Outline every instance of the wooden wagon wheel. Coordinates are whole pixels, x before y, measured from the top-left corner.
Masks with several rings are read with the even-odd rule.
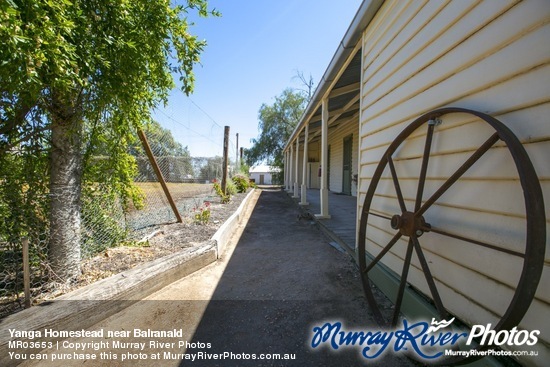
[[[488,115],[475,111],[459,108],[442,108],[428,113],[415,120],[398,135],[385,152],[376,169],[370,182],[361,213],[358,241],[358,257],[364,291],[375,318],[381,326],[395,327],[399,319],[413,251],[417,256],[434,304],[442,320],[448,318],[449,312],[445,306],[423,251],[422,240],[427,236],[438,235],[462,241],[516,257],[522,262],[521,272],[510,303],[493,330],[509,330],[519,323],[527,311],[535,294],[543,268],[546,236],[545,212],[541,187],[533,166],[524,148],[518,139],[503,123]],[[448,228],[435,228],[430,225],[430,213],[433,204],[437,202],[444,193],[453,189],[453,185],[498,141],[504,142],[514,161],[523,192],[523,199],[525,203],[525,242],[524,251],[515,251],[468,236],[468,233],[457,233]],[[455,113],[464,113],[476,116],[491,127],[494,132],[429,198],[423,197],[434,132],[442,116]],[[369,273],[389,252],[402,237],[408,241],[398,288],[392,317],[384,317],[372,291]],[[416,194],[413,207],[407,207],[396,171],[394,159],[403,143],[416,131],[427,129]],[[395,214],[385,215],[371,209],[371,205],[375,196],[382,176],[386,169],[391,178],[400,210]],[[382,249],[376,256],[367,258],[366,245],[369,219],[374,217],[385,223],[387,232],[394,234],[387,244],[381,244]],[[466,362],[464,357],[454,357],[439,360],[446,364],[458,364]]]

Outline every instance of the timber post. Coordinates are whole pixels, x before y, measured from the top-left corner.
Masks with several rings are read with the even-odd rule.
[[[161,185],[165,195],[166,196],[175,215],[178,223],[182,223],[182,218],[173,199],[165,181],[161,171],[158,165],[145,135],[141,129],[138,129],[138,135],[141,141],[145,151],[152,166]]]
[[[228,152],[230,127],[225,125],[224,131],[223,155],[222,176],[221,189],[224,194],[227,194],[226,189],[227,184],[228,168]]]
[[[29,249],[29,241],[26,237],[22,239],[22,244],[23,266],[23,272],[24,294],[24,307],[27,308],[31,307],[30,284],[30,272]]]

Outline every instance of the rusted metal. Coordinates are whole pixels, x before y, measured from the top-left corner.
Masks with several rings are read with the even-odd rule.
[[[366,273],[372,269],[381,259],[395,244],[402,236],[401,232],[397,232],[392,239],[383,249],[369,264],[362,272]]]
[[[519,257],[524,258],[525,254],[497,246],[493,245],[477,240],[473,239],[460,235],[456,234],[436,228],[429,226],[431,227],[426,227],[421,229],[426,232],[430,231],[449,237],[461,240],[462,241],[467,242],[498,251]]]
[[[462,165],[457,170],[430,198],[423,204],[421,208],[415,210],[416,215],[421,215],[455,183],[474,163],[478,161],[480,157],[484,155],[499,139],[498,133],[494,133],[475,153]]]
[[[408,244],[402,272],[398,291],[395,304],[393,316],[392,317],[391,326],[395,327],[397,324],[401,310],[402,302],[406,285],[407,283],[408,273],[412,257],[413,249],[412,237],[411,237]]]
[[[544,261],[546,230],[544,203],[539,180],[527,153],[519,140],[506,126],[496,119],[484,113],[461,108],[450,107],[435,110],[421,116],[405,128],[394,140],[383,155],[374,173],[367,191],[361,211],[358,235],[358,258],[363,288],[370,308],[381,326],[396,325],[400,314],[413,250],[418,258],[434,303],[441,317],[445,318],[448,312],[438,291],[435,279],[431,271],[418,237],[429,232],[518,257],[523,261],[522,271],[516,286],[510,303],[493,330],[508,330],[519,324],[533,300],[542,272]],[[498,141],[504,142],[514,161],[524,196],[526,225],[525,253],[522,253],[471,238],[466,234],[442,228],[435,228],[426,222],[431,207],[445,193]],[[455,113],[464,113],[476,116],[492,127],[495,132],[423,203],[424,189],[434,130],[441,122],[441,117]],[[378,320],[382,315],[373,297],[369,273],[388,253],[403,236],[409,238],[400,279],[396,300],[396,307],[390,320]],[[404,142],[418,129],[427,125],[427,131],[413,212],[407,210],[396,171],[393,156]],[[366,242],[369,215],[387,219],[390,228],[396,231],[391,239],[377,256],[367,264]],[[390,215],[372,212],[371,205],[376,194],[376,190],[386,167],[389,167],[399,206],[401,213]],[[465,363],[465,357],[451,357],[439,359],[442,364]]]
[[[441,319],[446,319],[448,313],[445,308],[438,290],[433,276],[428,265],[428,263],[424,255],[417,237],[414,234],[411,238],[414,245],[415,251],[421,265],[422,269],[424,275],[431,293],[433,301],[440,315]]]
[[[412,212],[406,211],[399,215],[397,214],[392,217],[390,224],[393,229],[399,230],[402,235],[409,236],[413,236],[420,237],[425,231],[429,231],[432,225],[427,224],[423,216],[418,216]]]
[[[390,155],[387,158],[391,173],[398,200],[402,213],[404,213],[407,211],[405,203],[400,186],[394,164],[392,159]]]
[[[414,212],[418,211],[422,203],[422,200],[427,170],[429,158],[430,157],[431,145],[435,125],[436,124],[432,123],[433,119],[428,121],[428,128],[426,136],[425,146],[422,160],[422,164],[419,178],[418,183],[417,194],[415,203],[415,207]]]

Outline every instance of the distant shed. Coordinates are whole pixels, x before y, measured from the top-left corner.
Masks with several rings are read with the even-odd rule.
[[[257,185],[269,185],[276,184],[276,180],[273,176],[280,170],[276,167],[274,167],[263,165],[251,167],[249,171],[250,179],[254,181]]]

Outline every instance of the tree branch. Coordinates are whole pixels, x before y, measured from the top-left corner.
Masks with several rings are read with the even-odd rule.
[[[49,129],[50,125],[48,124],[41,127],[35,129],[30,133],[24,136],[20,139],[13,143],[4,145],[5,146],[0,146],[0,153],[3,154],[20,144],[25,142],[29,140],[39,134]]]

